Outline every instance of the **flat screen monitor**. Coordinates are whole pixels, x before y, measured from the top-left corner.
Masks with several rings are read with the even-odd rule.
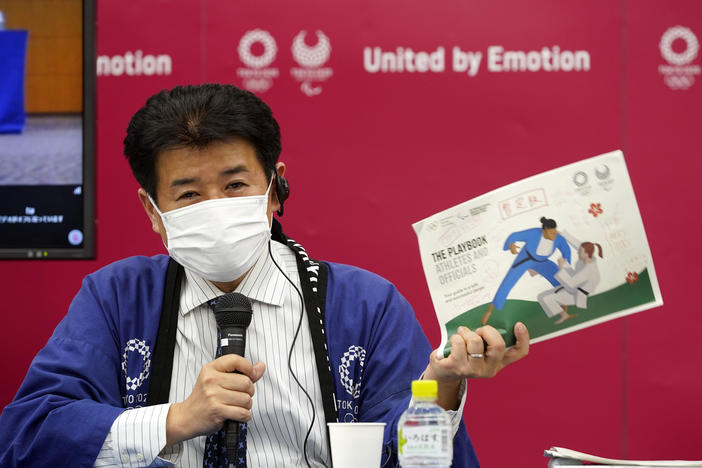
[[[74,258],[90,258],[94,256],[94,233],[95,59],[95,0],[68,0],[60,2],[47,2],[43,0],[0,0],[0,159],[0,258],[31,259]]]

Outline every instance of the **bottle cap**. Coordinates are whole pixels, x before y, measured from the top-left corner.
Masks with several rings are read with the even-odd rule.
[[[414,398],[431,399],[436,399],[438,392],[438,386],[437,381],[433,380],[413,380],[411,388],[412,394]]]

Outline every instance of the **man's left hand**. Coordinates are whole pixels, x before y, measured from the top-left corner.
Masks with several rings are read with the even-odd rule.
[[[438,404],[446,409],[458,409],[458,390],[463,379],[468,378],[489,378],[494,376],[506,366],[526,356],[529,351],[529,333],[524,323],[518,322],[514,328],[516,344],[508,350],[502,337],[498,331],[490,326],[484,326],[473,331],[465,327],[459,327],[457,333],[450,337],[451,349],[450,355],[442,359],[438,359],[435,352],[431,352],[430,361],[424,375],[424,379],[437,380],[439,388]]]

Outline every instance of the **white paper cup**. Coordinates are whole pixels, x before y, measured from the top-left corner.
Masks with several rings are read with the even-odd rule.
[[[381,462],[383,437],[384,430],[386,423],[377,423],[355,422],[353,423],[328,423],[333,466],[337,468],[364,468],[379,467]]]

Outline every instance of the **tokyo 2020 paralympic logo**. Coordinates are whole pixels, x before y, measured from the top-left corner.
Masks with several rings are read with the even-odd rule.
[[[695,75],[700,75],[700,66],[692,63],[697,57],[699,50],[699,43],[697,37],[689,28],[678,25],[667,29],[660,39],[659,45],[659,49],[663,58],[668,62],[668,65],[659,65],[659,71],[664,77],[665,82],[672,90],[681,90],[688,89],[695,81]],[[674,43],[684,42],[686,49],[678,51],[674,50]]]
[[[290,72],[294,79],[301,83],[300,88],[303,93],[308,96],[316,96],[322,92],[321,83],[329,79],[333,74],[333,70],[329,67],[324,67],[330,56],[332,48],[329,38],[320,30],[316,30],[316,44],[312,46],[306,44],[305,40],[307,33],[303,29],[294,37],[291,49],[293,57],[300,67],[293,67]]]
[[[298,63],[302,66],[313,68],[321,66],[328,61],[331,51],[331,47],[329,39],[322,31],[316,31],[317,43],[315,46],[308,46],[305,42],[306,31],[303,30],[298,33],[293,40],[292,49],[293,56]]]

